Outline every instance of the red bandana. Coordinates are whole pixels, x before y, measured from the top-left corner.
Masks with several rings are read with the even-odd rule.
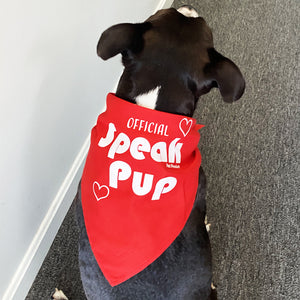
[[[182,116],[153,110],[133,104],[118,98],[113,94],[109,94],[107,98],[107,110],[98,117],[97,125],[93,129],[91,135],[91,143],[82,178],[82,204],[87,232],[93,253],[104,275],[112,286],[118,285],[141,271],[159,257],[177,237],[183,228],[189,216],[195,199],[198,183],[198,174],[201,161],[201,156],[197,147],[200,136],[198,131],[203,125],[197,125],[195,119]]]

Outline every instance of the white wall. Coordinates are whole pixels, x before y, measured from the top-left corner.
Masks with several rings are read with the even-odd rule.
[[[0,184],[1,188],[0,205],[0,299],[23,299],[34,278],[75,194],[81,171],[81,167],[88,145],[87,138],[90,130],[104,106],[105,95],[115,87],[121,70],[120,56],[108,62],[102,62],[96,55],[96,45],[101,32],[109,26],[121,22],[133,22],[142,21],[159,7],[170,5],[172,1],[147,0],[113,0],[107,1],[85,0],[26,0],[11,0],[0,3],[0,136],[1,140],[0,157]]]

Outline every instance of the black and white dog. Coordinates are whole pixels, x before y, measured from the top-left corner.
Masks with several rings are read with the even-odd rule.
[[[223,100],[230,103],[239,99],[244,92],[245,84],[243,77],[237,66],[230,60],[220,54],[214,49],[212,33],[203,18],[199,17],[195,10],[188,6],[184,6],[177,10],[172,8],[158,11],[143,23],[137,24],[119,24],[111,27],[102,34],[97,47],[97,53],[102,59],[106,60],[120,53],[124,67],[124,71],[118,85],[116,96],[132,103],[156,110],[189,117],[193,115],[199,97],[215,87],[219,88]],[[115,287],[110,286],[99,267],[92,252],[86,230],[81,203],[81,187],[79,186],[77,197],[77,216],[80,234],[79,247],[79,262],[82,282],[88,300],[123,299],[131,300],[136,299],[166,299],[170,300],[181,299],[215,299],[215,292],[211,287],[212,273],[210,244],[205,224],[206,207],[205,200],[205,175],[200,167],[198,189],[192,212],[181,233],[163,254],[141,272]]]

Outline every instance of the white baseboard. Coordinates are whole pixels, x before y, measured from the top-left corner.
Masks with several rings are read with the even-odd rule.
[[[62,184],[38,230],[22,260],[7,289],[3,297],[3,300],[24,300],[39,270],[65,216],[76,194],[77,186],[79,182],[83,167],[83,163],[85,159],[89,146],[90,140],[89,136],[84,143],[73,164]]]
[[[90,136],[88,136],[85,141],[72,166],[64,180],[60,188],[38,230],[11,281],[3,296],[3,300],[24,300],[42,264],[62,222],[74,198],[83,168],[83,164],[89,147],[90,140]],[[173,1],[171,0],[161,0],[155,10],[170,7]]]
[[[172,7],[171,6],[174,0],[161,0],[157,7],[155,11],[160,9]]]

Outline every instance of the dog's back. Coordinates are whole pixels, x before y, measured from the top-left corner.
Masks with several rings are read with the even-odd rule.
[[[137,275],[117,286],[111,287],[102,273],[95,259],[90,246],[85,228],[81,204],[81,191],[79,186],[77,197],[77,218],[80,231],[79,250],[79,262],[82,280],[85,292],[88,299],[147,299],[151,300],[158,299],[208,299],[211,292],[211,257],[210,246],[207,232],[204,224],[205,212],[205,175],[200,168],[199,183],[195,204],[191,214],[182,232],[166,251],[155,261],[144,270]]]

